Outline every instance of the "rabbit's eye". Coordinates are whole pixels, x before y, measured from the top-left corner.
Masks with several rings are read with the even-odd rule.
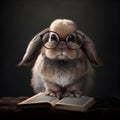
[[[50,39],[50,41],[57,42],[58,40],[58,39],[57,35],[53,34],[51,34]]]
[[[66,42],[74,42],[75,40],[75,36],[73,35],[69,35],[66,40]]]

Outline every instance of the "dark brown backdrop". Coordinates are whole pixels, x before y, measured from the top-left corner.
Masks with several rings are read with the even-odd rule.
[[[32,89],[30,85],[31,71],[31,67],[18,67],[16,66],[20,61],[26,49],[28,43],[33,37],[35,35],[44,28],[48,27],[51,22],[56,18],[68,18],[74,20],[82,31],[84,31],[87,35],[91,37],[95,43],[99,54],[104,64],[104,67],[96,69],[96,83],[94,89],[93,96],[120,96],[120,91],[119,68],[119,31],[120,27],[119,20],[120,22],[119,11],[119,6],[120,8],[119,0],[1,0],[0,7],[0,48],[0,96],[15,96],[32,95],[33,93]]]

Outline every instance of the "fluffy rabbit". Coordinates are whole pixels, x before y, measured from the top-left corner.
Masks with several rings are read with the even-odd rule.
[[[52,96],[56,96],[59,98],[68,96],[71,97],[80,97],[82,94],[82,90],[84,93],[84,88],[87,88],[91,86],[95,71],[93,65],[100,65],[100,61],[97,54],[95,47],[95,46],[92,40],[82,32],[78,30],[76,25],[72,20],[66,19],[55,19],[51,24],[49,28],[47,28],[39,33],[32,39],[28,45],[25,55],[24,55],[22,60],[19,65],[33,65],[32,74],[31,85],[35,93],[37,93],[43,91],[48,95]],[[88,82],[83,82],[86,81]]]

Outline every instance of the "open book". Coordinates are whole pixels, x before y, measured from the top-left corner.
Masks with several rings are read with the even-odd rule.
[[[48,96],[41,92],[37,94],[17,104],[19,108],[23,109],[28,108],[51,108],[51,107],[56,109],[65,110],[76,111],[85,112],[91,108],[89,107],[92,107],[95,102],[94,98],[92,97],[86,96],[82,96],[79,98],[77,98],[65,97],[60,100],[56,97],[54,97]]]

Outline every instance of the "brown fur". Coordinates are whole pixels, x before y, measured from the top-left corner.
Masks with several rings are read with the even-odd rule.
[[[41,32],[35,37],[32,40],[29,44],[23,59],[20,64],[21,65],[33,64],[34,61],[34,65],[32,71],[32,77],[31,84],[33,88],[35,93],[41,92],[42,91],[46,92],[47,95],[60,97],[59,98],[67,96],[74,97],[80,97],[82,92],[83,85],[82,84],[84,80],[84,79],[88,78],[89,81],[93,79],[94,73],[94,69],[92,65],[95,64],[99,65],[99,60],[94,44],[91,39],[82,32],[79,30],[77,30],[77,28],[74,22],[70,20],[64,19],[57,19],[51,23],[50,28],[47,29]],[[45,34],[48,30],[56,32],[62,38],[66,38],[67,35],[73,32],[80,34],[76,36],[76,41],[77,41],[83,37],[83,42],[81,48],[73,50],[68,48],[64,42],[59,44],[56,48],[52,49],[48,49],[42,46],[41,40],[41,36]],[[52,46],[52,43],[48,42],[49,36],[46,36],[46,46]],[[79,46],[78,45],[77,42],[73,42],[71,47],[75,48]]]

